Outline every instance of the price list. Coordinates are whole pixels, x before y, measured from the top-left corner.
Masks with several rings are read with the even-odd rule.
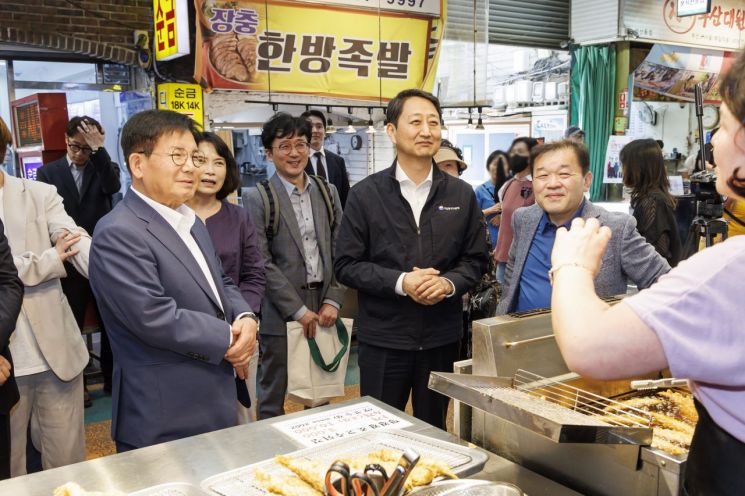
[[[18,129],[19,147],[38,145],[42,144],[40,117],[37,103],[30,104],[15,108],[17,129]]]

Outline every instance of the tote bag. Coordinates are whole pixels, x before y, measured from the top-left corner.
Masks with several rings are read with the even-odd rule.
[[[347,327],[341,319],[337,319],[335,326],[329,327],[317,326],[316,338],[305,338],[301,324],[295,321],[287,323],[288,363],[288,397],[293,401],[309,407],[317,406],[327,402],[331,399],[344,395],[344,385],[349,355],[350,330],[352,326]]]

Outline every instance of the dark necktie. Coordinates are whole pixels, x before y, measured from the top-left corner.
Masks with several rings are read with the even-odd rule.
[[[325,179],[328,179],[323,163],[322,158],[323,156],[321,152],[316,152],[314,155],[316,159],[316,169],[317,175]]]

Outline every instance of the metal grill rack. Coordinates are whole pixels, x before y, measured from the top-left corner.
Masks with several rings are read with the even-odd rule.
[[[651,444],[652,436],[649,417],[642,411],[634,409],[604,397],[564,384],[559,376],[550,379],[520,369],[513,378],[465,375],[439,372],[430,374],[429,388],[530,430],[559,443],[637,444],[646,445]]]

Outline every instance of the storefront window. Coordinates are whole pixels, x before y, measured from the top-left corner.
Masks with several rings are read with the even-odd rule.
[[[89,83],[96,84],[96,68],[94,64],[84,63],[24,61],[18,60],[13,62],[13,73],[15,81],[39,81],[42,76],[44,81],[54,82]]]

